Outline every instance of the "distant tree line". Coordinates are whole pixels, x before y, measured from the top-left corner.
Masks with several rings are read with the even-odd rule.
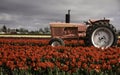
[[[1,29],[0,27],[0,34],[50,34],[51,32],[50,33],[50,28],[48,27],[38,29],[40,30],[36,30],[32,31],[34,30],[31,31],[27,29],[24,28],[14,29],[7,28],[4,24]],[[120,30],[118,30],[118,34],[120,37]]]
[[[14,29],[8,28],[4,25],[0,28],[0,34],[50,34],[50,28],[49,27],[41,28],[38,30],[33,30],[35,31],[31,30],[31,31],[27,29],[23,28],[16,29],[18,28]]]

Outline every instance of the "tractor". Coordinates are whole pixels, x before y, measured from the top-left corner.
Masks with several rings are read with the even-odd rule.
[[[106,48],[110,47],[115,46],[117,45],[118,35],[115,27],[111,24],[110,25],[110,20],[105,18],[98,20],[94,20],[88,19],[90,20],[82,23],[70,23],[70,10],[68,10],[68,12],[65,16],[65,21],[64,23],[60,22],[56,22],[50,23],[51,35],[51,40],[49,41],[49,45],[54,46],[52,47],[59,46],[65,46],[64,39],[70,39],[68,40],[77,39],[78,41],[83,38],[84,38],[85,45],[88,46],[93,46],[99,48]]]

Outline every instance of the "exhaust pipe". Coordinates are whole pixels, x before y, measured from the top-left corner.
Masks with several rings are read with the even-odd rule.
[[[70,10],[68,10],[68,14],[65,15],[65,21],[66,23],[70,23]]]

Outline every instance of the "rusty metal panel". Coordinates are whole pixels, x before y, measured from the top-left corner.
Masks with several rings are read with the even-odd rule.
[[[64,30],[64,36],[62,37],[69,38],[78,38],[78,27],[65,27]]]
[[[82,24],[70,23],[52,23],[50,24],[51,30],[51,34],[53,38],[59,38],[57,37],[62,38],[77,38],[85,36],[85,32],[87,27],[86,26]]]
[[[72,26],[74,27],[69,26],[71,27],[67,26],[63,26],[59,25],[61,26],[57,25],[59,26],[55,25],[57,26],[53,25],[51,27],[51,33],[53,38],[59,37],[60,38],[77,38],[78,36],[78,27]]]
[[[51,27],[52,35],[53,36],[62,36],[63,34],[63,32],[64,28],[62,27],[58,28],[60,27]]]
[[[85,32],[86,31],[87,27],[86,25],[78,25],[78,31]]]
[[[76,23],[50,23],[50,27],[78,27]]]

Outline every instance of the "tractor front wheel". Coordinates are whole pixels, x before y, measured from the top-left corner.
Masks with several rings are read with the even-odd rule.
[[[53,38],[49,41],[49,45],[54,46],[52,47],[61,46],[65,46],[64,41],[62,39],[58,38]]]

